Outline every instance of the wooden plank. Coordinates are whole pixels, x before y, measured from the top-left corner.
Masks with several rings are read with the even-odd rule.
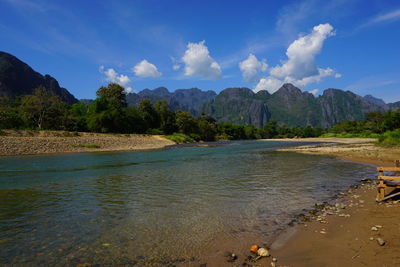
[[[378,176],[378,179],[385,180],[400,180],[400,177],[398,176]]]
[[[386,200],[395,196],[400,195],[400,192],[398,192],[396,193],[390,194],[382,199],[380,200],[382,201]]]
[[[395,186],[381,185],[376,186],[379,188],[400,188],[400,186]]]
[[[378,167],[377,170],[378,172],[383,171],[395,171],[393,172],[399,171],[400,173],[400,167]]]

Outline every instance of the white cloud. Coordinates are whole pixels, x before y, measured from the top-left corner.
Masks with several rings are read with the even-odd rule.
[[[128,93],[132,91],[133,90],[131,87],[127,87],[127,86],[131,81],[129,77],[125,75],[119,74],[112,68],[105,69],[104,66],[100,66],[99,71],[103,74],[105,75],[105,81],[112,83],[116,83],[124,87],[125,87],[125,89]]]
[[[136,76],[144,78],[156,78],[161,76],[163,74],[162,73],[158,71],[157,67],[153,64],[149,62],[146,60],[142,60],[142,61],[136,64],[132,69]]]
[[[319,91],[319,89],[314,89],[309,91],[307,91],[315,96],[317,96],[317,95]]]
[[[247,82],[251,83],[255,83],[259,80],[259,76],[260,72],[264,72],[267,70],[268,66],[265,59],[261,61],[258,60],[255,55],[251,54],[249,54],[248,58],[243,61],[239,63],[239,67],[242,72],[243,77]]]
[[[173,70],[179,70],[181,66],[178,64],[174,64],[172,67]]]
[[[221,69],[218,63],[210,56],[208,48],[205,45],[205,41],[202,41],[198,43],[188,43],[187,48],[183,57],[182,56],[182,60],[185,65],[184,70],[185,68],[184,75],[187,76],[200,76],[209,79],[218,79],[221,77],[222,73]]]
[[[377,23],[387,21],[391,21],[395,20],[400,19],[400,9],[398,9],[375,17],[369,22],[372,23]]]
[[[270,77],[261,78],[260,80],[253,91],[256,92],[263,90],[266,90],[270,92],[271,93],[273,93],[279,89],[282,85],[283,84],[282,81],[270,76]]]
[[[330,24],[321,24],[314,27],[313,28],[312,32],[299,38],[290,44],[286,52],[288,59],[279,66],[274,67],[270,69],[270,76],[262,78],[257,85],[254,91],[267,90],[271,93],[275,92],[283,83],[291,83],[296,86],[303,87],[311,83],[320,82],[324,77],[333,76],[337,78],[342,76],[330,68],[322,68],[318,67],[315,61],[316,56],[321,52],[325,39],[331,36],[335,35],[333,28]]]

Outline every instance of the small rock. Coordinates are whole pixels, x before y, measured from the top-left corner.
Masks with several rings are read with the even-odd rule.
[[[378,237],[376,240],[377,240],[377,242],[380,246],[384,246],[385,245],[385,241],[381,238]]]
[[[323,230],[319,232],[322,234],[326,234],[326,231]]]
[[[372,228],[371,226],[371,231],[378,231],[378,228],[374,226]]]
[[[228,259],[227,261],[229,262],[233,262],[237,260],[237,258],[238,258],[236,254],[231,254]]]
[[[258,248],[257,254],[262,257],[268,257],[270,256],[269,251],[265,248],[260,248],[259,250]]]
[[[272,258],[273,263],[274,262],[277,262],[277,259],[276,258]]]
[[[375,239],[372,237],[370,237],[369,240],[373,241]]]
[[[276,266],[275,262],[271,262],[270,266],[271,264],[271,267],[276,267]]]
[[[381,227],[382,229],[382,225],[375,225],[375,227],[380,229]]]

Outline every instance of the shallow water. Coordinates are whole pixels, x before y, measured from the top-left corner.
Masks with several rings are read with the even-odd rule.
[[[11,157],[0,158],[0,264],[59,265],[75,265],[81,263],[105,265],[125,264],[160,265],[201,260],[210,247],[220,240],[236,239],[244,242],[249,238],[260,236],[267,241],[292,220],[294,215],[312,207],[314,203],[324,201],[365,177],[373,177],[375,171],[371,166],[338,160],[329,157],[272,151],[276,148],[300,143],[241,141],[213,147],[184,147],[159,151],[112,153],[94,153],[39,156]]]

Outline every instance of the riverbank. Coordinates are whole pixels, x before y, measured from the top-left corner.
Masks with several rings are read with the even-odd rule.
[[[32,131],[2,130],[3,135],[0,138],[0,156],[32,155],[37,154],[67,153],[90,152],[121,151],[136,151],[158,149],[175,144],[174,142],[161,136],[155,135],[123,134],[111,134],[89,133],[77,132],[55,131]]]
[[[311,216],[311,221],[302,223],[290,229],[279,237],[272,245],[271,253],[278,259],[279,265],[288,266],[393,266],[400,265],[400,202],[397,200],[380,203],[375,203],[376,191],[375,180],[371,183],[361,185],[355,189],[351,189],[338,198],[336,206],[326,208],[321,211],[319,216]],[[400,148],[386,148],[378,147],[366,140],[349,140],[331,140],[332,143],[311,145],[291,148],[280,149],[280,151],[289,151],[308,154],[316,154],[334,156],[338,158],[382,166],[393,166],[393,161],[400,158]]]
[[[303,139],[284,139],[287,141],[296,141],[319,142],[318,144],[301,146],[279,149],[277,151],[288,151],[307,154],[312,154],[333,156],[341,159],[376,165],[383,166],[393,166],[393,161],[396,159],[400,159],[400,148],[392,147],[385,147],[377,146],[373,143],[377,140],[369,138],[305,138]]]

